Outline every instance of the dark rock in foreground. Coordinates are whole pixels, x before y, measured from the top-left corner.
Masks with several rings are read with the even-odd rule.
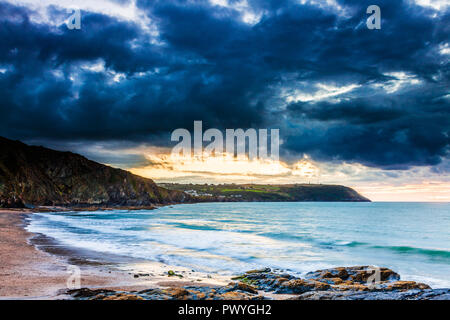
[[[376,268],[368,266],[357,266],[353,267],[342,267],[315,271],[307,274],[304,279],[299,278],[286,274],[282,274],[273,272],[269,269],[251,271],[239,277],[234,278],[252,285],[257,288],[266,292],[282,293],[287,294],[300,294],[292,299],[302,300],[429,300],[433,299],[440,300],[450,300],[450,289],[431,289],[428,285],[411,281],[400,281],[400,275],[397,273],[387,268]]]
[[[334,291],[312,292],[308,292],[293,299],[296,300],[450,300],[450,289],[428,289],[424,290],[414,289],[413,290],[403,291],[397,291],[379,292],[375,291],[371,292],[362,292],[348,291],[338,292]]]
[[[162,288],[148,289],[140,291],[132,291],[128,292],[105,290],[102,289],[92,290],[86,288],[71,290],[65,292],[76,299],[89,300],[262,300],[263,296],[258,294],[256,289],[242,283],[232,284],[227,286],[219,287],[202,287],[188,286],[181,288]]]
[[[181,288],[151,289],[139,291],[127,292],[113,291],[99,289],[95,290],[85,289],[71,290],[66,293],[77,299],[110,300],[247,300],[256,300],[267,299],[263,293],[287,294],[292,295],[291,300],[450,300],[450,289],[431,289],[428,285],[411,281],[401,281],[399,274],[387,268],[377,268],[369,266],[356,266],[327,269],[308,273],[304,279],[284,273],[277,273],[268,268],[260,270],[251,270],[242,275],[232,278],[238,282],[233,282],[226,286],[216,287],[202,287],[188,286]]]

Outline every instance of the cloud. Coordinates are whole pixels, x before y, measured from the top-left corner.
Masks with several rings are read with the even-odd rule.
[[[203,120],[205,127],[224,128],[279,128],[282,139],[281,151],[286,161],[294,161],[307,153],[319,161],[344,161],[387,169],[405,169],[415,166],[435,166],[449,157],[449,103],[448,94],[449,72],[447,54],[450,16],[446,6],[437,11],[432,7],[411,1],[378,1],[382,14],[382,30],[368,30],[365,25],[367,1],[346,0],[326,1],[216,1],[198,0],[149,1],[109,1],[104,12],[97,7],[82,5],[82,30],[68,30],[62,22],[66,14],[64,1],[44,9],[24,1],[22,7],[9,2],[0,2],[0,74],[0,135],[18,139],[94,143],[122,141],[170,148],[170,132],[177,128],[192,129],[194,120]],[[122,6],[131,9],[121,13]]]
[[[286,100],[288,103],[295,102],[314,102],[338,96],[344,94],[353,90],[359,87],[359,85],[353,84],[339,87],[319,83],[315,85],[317,87],[317,91],[313,92],[314,93],[303,92],[296,90],[291,94],[287,95]]]

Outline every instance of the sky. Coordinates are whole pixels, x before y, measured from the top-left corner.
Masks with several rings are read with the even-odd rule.
[[[159,0],[76,0],[24,0],[0,1],[0,136],[57,149],[76,152],[94,160],[163,182],[224,183],[326,183],[348,185],[375,201],[450,201],[450,68],[450,9],[447,0]],[[195,120],[201,120],[205,129],[280,129],[280,161],[259,159],[253,160],[208,157],[204,159],[181,159],[171,155],[171,133],[178,128],[192,129]],[[381,10],[381,29],[369,30],[366,25],[368,5],[377,4]],[[72,13],[67,9],[81,9],[81,29],[69,29],[65,22]]]

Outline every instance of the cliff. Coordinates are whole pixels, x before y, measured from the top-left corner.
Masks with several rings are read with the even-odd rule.
[[[17,207],[45,205],[80,206],[147,206],[156,204],[175,203],[189,201],[192,197],[180,191],[170,190],[157,186],[152,180],[138,176],[124,170],[114,168],[91,161],[80,155],[69,152],[61,152],[42,147],[30,146],[20,142],[0,137],[0,207]]]

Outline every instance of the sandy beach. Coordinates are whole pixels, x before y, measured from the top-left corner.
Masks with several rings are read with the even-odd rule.
[[[39,298],[43,299],[57,296],[60,290],[67,287],[66,283],[68,276],[67,269],[69,265],[65,260],[36,249],[32,244],[28,241],[33,235],[24,230],[24,218],[31,213],[25,210],[21,211],[1,210],[0,216],[0,297],[5,298]],[[111,284],[113,280],[111,276],[104,275],[100,274],[91,268],[83,268],[83,284],[90,286],[102,286]]]
[[[81,287],[94,288],[103,288],[115,290],[139,290],[160,287],[177,287],[196,284],[196,286],[209,285],[222,285],[228,283],[229,279],[209,279],[207,275],[193,272],[184,268],[176,268],[156,262],[128,261],[121,260],[120,257],[107,256],[91,252],[77,252],[72,249],[63,247],[37,235],[25,231],[26,217],[31,214],[30,210],[21,210],[8,209],[0,211],[0,299],[60,299],[69,298],[64,293],[68,288],[67,283],[70,273],[71,267],[75,266],[81,269]],[[183,279],[176,277],[168,277],[168,272],[173,269],[178,274],[183,274]]]

